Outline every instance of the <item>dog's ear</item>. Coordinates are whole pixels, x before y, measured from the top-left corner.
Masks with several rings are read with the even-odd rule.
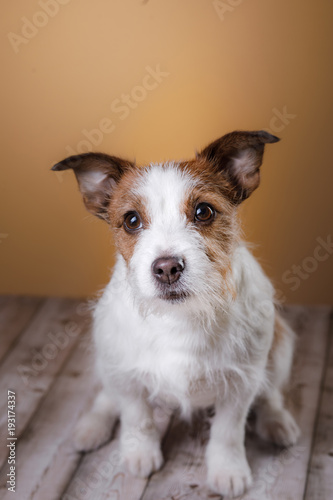
[[[225,135],[207,146],[197,157],[204,158],[213,167],[214,171],[222,173],[228,195],[234,203],[238,204],[248,197],[258,186],[260,181],[260,167],[262,163],[265,144],[279,142],[279,138],[265,131],[236,131]]]
[[[75,155],[67,158],[53,166],[51,170],[58,171],[73,169],[78,182],[80,191],[83,197],[84,203],[89,212],[105,220],[108,220],[107,208],[113,192],[117,184],[125,172],[134,167],[132,163],[113,156],[100,153],[86,153],[79,155]]]

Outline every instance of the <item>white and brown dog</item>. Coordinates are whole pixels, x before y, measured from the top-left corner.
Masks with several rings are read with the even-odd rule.
[[[156,398],[180,409],[185,417],[194,409],[215,405],[215,414],[206,453],[209,486],[217,493],[228,496],[238,496],[251,485],[251,472],[246,459],[244,444],[245,425],[249,409],[254,407],[257,415],[256,428],[260,437],[288,447],[296,442],[299,431],[294,419],[284,406],[283,391],[289,377],[293,353],[294,333],[275,311],[273,286],[241,239],[237,215],[238,206],[258,187],[265,143],[278,142],[278,138],[264,131],[252,132],[236,132],[227,134],[209,145],[192,160],[157,164],[141,167],[119,158],[98,153],[88,153],[68,158],[54,166],[53,170],[73,169],[87,210],[107,221],[113,230],[118,256],[112,278],[95,308],[93,330],[97,356],[97,366],[103,387],[91,411],[80,420],[75,433],[76,446],[82,451],[96,448],[109,439],[115,419],[121,418],[121,453],[131,473],[145,477],[159,469],[163,463],[159,434],[154,427],[140,426],[140,422],[152,420],[151,402]],[[135,447],[125,439],[128,434],[137,438]]]

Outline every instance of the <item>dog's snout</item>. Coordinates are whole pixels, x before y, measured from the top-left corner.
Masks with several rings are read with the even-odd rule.
[[[175,282],[179,279],[181,275],[184,270],[185,266],[184,260],[176,257],[163,257],[155,260],[152,265],[152,272],[157,281],[164,284],[171,284]]]

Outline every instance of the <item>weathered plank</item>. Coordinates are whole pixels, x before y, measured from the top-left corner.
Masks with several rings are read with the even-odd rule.
[[[7,390],[11,390],[16,392],[17,417],[16,422],[16,435],[20,436],[32,416],[35,412],[41,399],[48,391],[54,379],[78,340],[87,323],[87,314],[81,306],[82,303],[76,300],[60,299],[47,299],[18,340],[15,347],[6,357],[0,368],[0,392],[3,396],[0,400],[0,436],[3,441],[7,436]],[[0,468],[6,459],[7,451],[5,447],[0,447]]]
[[[81,457],[74,449],[71,437],[73,427],[83,409],[87,405],[87,401],[93,397],[96,390],[96,383],[92,373],[93,365],[89,351],[84,344],[80,343],[44,399],[22,436],[18,441],[16,467],[18,472],[16,494],[22,500],[26,499],[41,500],[58,500],[75,469]],[[4,500],[12,498],[12,493],[5,490],[6,486],[2,480],[0,487]]]
[[[84,500],[91,497],[95,500],[114,500],[118,499],[135,500],[139,500],[147,484],[147,480],[135,477],[128,473],[125,467],[122,465],[119,448],[119,425],[115,432],[115,436],[113,440],[104,446],[94,452],[86,454],[62,497],[62,500]],[[154,411],[154,419],[161,436],[165,435],[171,415],[156,407]]]
[[[314,439],[313,448],[306,491],[305,500],[327,500],[333,497],[333,319],[331,316],[330,346],[327,359],[320,404],[318,410],[318,416]]]
[[[288,450],[281,450],[262,442],[252,434],[248,435],[246,444],[248,457],[254,475],[254,487],[242,498],[248,500],[299,500],[303,498],[307,469],[311,448],[313,429],[320,390],[320,384],[325,358],[329,312],[329,308],[312,308],[295,307],[288,309],[286,314],[299,336],[298,344],[289,402],[302,431],[302,437],[296,446]],[[193,432],[179,423],[171,430],[167,447],[167,461],[165,467],[159,472],[153,475],[143,496],[143,500],[160,500],[170,498],[179,498],[202,499],[218,497],[208,490],[205,484],[206,469],[204,462],[204,446],[207,440],[208,422],[206,418]]]
[[[35,297],[13,296],[1,296],[0,301],[0,362],[13,346],[17,338],[27,326],[38,309],[44,300]]]

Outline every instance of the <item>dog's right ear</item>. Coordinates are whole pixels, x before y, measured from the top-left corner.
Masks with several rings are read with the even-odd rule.
[[[113,192],[117,184],[120,180],[123,174],[135,166],[131,162],[112,156],[101,153],[83,153],[85,154],[71,156],[53,166],[51,170],[60,171],[70,169],[74,171],[84,203],[89,212],[105,220],[108,220],[107,208]]]

